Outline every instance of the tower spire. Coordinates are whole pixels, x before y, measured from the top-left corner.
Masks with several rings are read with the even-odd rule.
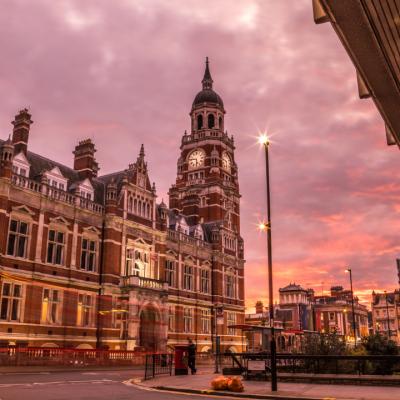
[[[207,56],[206,59],[206,66],[203,79],[202,81],[203,89],[212,89],[213,80],[212,79],[209,68],[209,60]]]

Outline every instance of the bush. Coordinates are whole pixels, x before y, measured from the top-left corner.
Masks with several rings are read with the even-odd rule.
[[[399,350],[397,347],[395,342],[385,337],[378,333],[374,334],[363,338],[362,343],[362,347],[364,348],[368,355],[399,355]],[[373,373],[376,374],[388,375],[392,374],[397,361],[391,360],[384,360],[382,361],[371,362]]]

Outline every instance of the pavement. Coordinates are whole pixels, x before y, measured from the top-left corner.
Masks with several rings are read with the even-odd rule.
[[[349,400],[395,400],[400,399],[400,387],[375,386],[343,385],[334,385],[303,383],[278,383],[278,391],[273,394],[270,390],[270,382],[250,381],[244,381],[245,391],[237,396],[243,398],[274,399],[328,400],[326,399]],[[218,375],[207,372],[201,372],[196,375],[182,376],[161,376],[151,380],[138,382],[137,383],[140,387],[183,393],[202,394],[209,396],[215,396],[219,393],[211,390],[210,382]],[[231,396],[236,396],[236,395],[230,392],[218,392]]]

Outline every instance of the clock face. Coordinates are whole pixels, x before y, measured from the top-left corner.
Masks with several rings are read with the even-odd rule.
[[[188,163],[189,169],[195,169],[204,166],[205,154],[203,150],[198,149],[196,150],[195,150],[191,153],[190,154],[188,158]]]
[[[222,168],[227,171],[230,172],[231,172],[231,160],[229,155],[225,152],[222,155]]]

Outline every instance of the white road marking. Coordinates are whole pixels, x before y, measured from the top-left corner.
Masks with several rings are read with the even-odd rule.
[[[20,386],[24,387],[41,386],[52,385],[73,384],[89,383],[100,384],[113,382],[117,383],[121,383],[120,381],[107,379],[102,379],[100,380],[86,380],[64,381],[56,381],[44,382],[22,383],[18,383],[0,384],[0,388],[12,387],[16,387]]]

